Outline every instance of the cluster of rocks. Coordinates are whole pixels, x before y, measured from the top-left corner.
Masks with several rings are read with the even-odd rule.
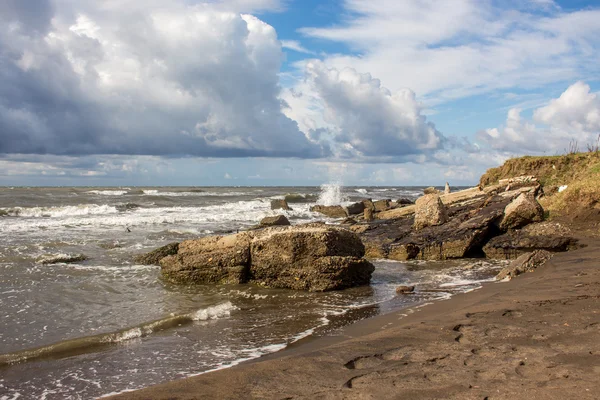
[[[225,283],[237,284],[250,282],[268,287],[315,291],[325,291],[343,289],[369,283],[374,266],[364,258],[365,249],[359,237],[351,231],[318,224],[308,224],[294,227],[274,227],[224,236],[211,236],[198,239],[185,241],[177,245],[157,250],[154,257],[147,256],[147,261],[159,262],[163,278],[176,283],[191,284]]]
[[[513,190],[506,191],[506,187],[496,187],[483,190],[478,188],[446,195],[432,194],[425,195],[418,199],[411,212],[396,218],[381,219],[381,213],[378,220],[354,225],[353,230],[361,232],[361,236],[365,244],[367,257],[374,258],[385,258],[402,261],[415,259],[424,260],[439,260],[472,257],[485,257],[495,259],[513,259],[537,249],[552,251],[565,251],[578,247],[577,240],[567,235],[555,225],[543,224],[544,210],[535,198],[541,188],[535,180],[527,180],[520,183],[525,185]],[[360,225],[369,226],[361,229]]]
[[[188,284],[229,283],[236,284],[249,282],[269,287],[317,291],[335,290],[368,284],[375,267],[364,258],[384,258],[401,261],[412,260],[438,260],[477,257],[500,259],[519,259],[500,275],[509,278],[532,269],[549,259],[550,252],[565,251],[578,247],[577,240],[569,236],[568,230],[555,223],[543,222],[545,212],[535,197],[542,194],[541,187],[534,177],[522,177],[484,188],[477,187],[451,193],[448,183],[443,193],[434,188],[425,189],[425,194],[414,203],[408,199],[372,201],[368,199],[345,206],[313,205],[310,210],[332,218],[344,219],[338,228],[319,223],[292,226],[284,215],[266,217],[256,226],[245,232],[224,236],[213,236],[171,244],[140,257],[135,261],[146,264],[160,264],[163,277],[172,282]],[[272,200],[272,210],[291,210],[286,199]],[[415,287],[401,287],[397,293],[409,294]]]

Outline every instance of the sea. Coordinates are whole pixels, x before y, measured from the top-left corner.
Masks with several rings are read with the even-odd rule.
[[[166,244],[210,235],[227,234],[249,228],[266,216],[285,214],[293,225],[321,220],[329,224],[341,223],[308,210],[312,204],[343,204],[364,199],[415,199],[422,194],[423,187],[349,187],[333,183],[315,187],[0,187],[0,400],[31,399],[91,399],[230,367],[280,350],[303,339],[338,334],[343,327],[356,321],[402,309],[444,300],[457,293],[474,290],[492,279],[505,264],[481,259],[438,262],[374,260],[376,268],[370,285],[341,291],[318,293],[264,288],[252,285],[174,285],[161,279],[160,267],[135,264],[134,257]],[[288,198],[292,211],[270,210],[270,200]],[[415,294],[397,296],[395,290],[398,285],[417,285]]]

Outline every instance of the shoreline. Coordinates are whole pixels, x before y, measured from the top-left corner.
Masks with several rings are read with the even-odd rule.
[[[456,295],[447,300],[435,302],[410,313],[415,306],[366,319],[342,328],[339,335],[303,339],[280,351],[227,368],[138,390],[102,398],[123,399],[261,398],[394,398],[407,396],[418,399],[437,398],[532,398],[597,398],[600,388],[597,377],[600,372],[600,267],[600,243],[595,238],[580,238],[587,247],[574,251],[555,254],[551,260],[534,272],[520,276],[508,282],[484,284],[481,289]]]

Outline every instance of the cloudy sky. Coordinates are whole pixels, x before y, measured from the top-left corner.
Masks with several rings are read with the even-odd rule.
[[[563,153],[575,141],[582,150],[599,139],[600,127],[600,5],[599,1],[503,0],[99,0],[0,0],[0,185],[316,185],[334,180],[349,185],[385,185],[474,184],[485,170],[511,157],[526,154],[553,155]]]

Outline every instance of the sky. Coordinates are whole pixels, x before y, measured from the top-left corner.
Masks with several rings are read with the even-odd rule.
[[[507,0],[100,0],[0,0],[0,185],[87,186],[151,186],[158,185],[227,186],[317,185],[332,182],[356,186],[473,185],[484,171],[518,155],[561,155],[574,146],[584,151],[600,139],[600,1]]]

